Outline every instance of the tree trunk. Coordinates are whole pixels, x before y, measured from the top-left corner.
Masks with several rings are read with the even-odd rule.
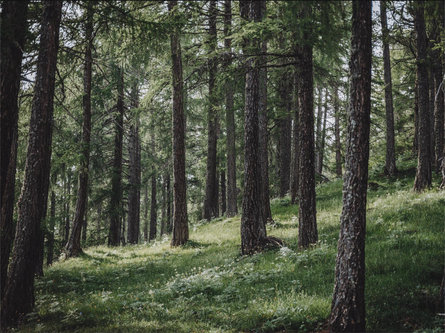
[[[100,202],[98,203],[97,212],[97,216],[98,214],[96,221],[96,234],[97,232],[96,239],[96,244],[99,245],[101,244],[101,236],[100,238],[101,230],[102,211],[102,202]]]
[[[350,92],[350,103],[348,113],[348,129],[346,159],[346,170],[343,188],[343,208],[340,220],[340,232],[336,264],[335,283],[329,324],[332,332],[365,332],[365,251],[366,211],[368,169],[371,96],[372,18],[372,1],[353,1],[351,49],[350,72],[351,81]]]
[[[436,168],[437,173],[439,173],[443,155],[444,157],[443,151],[445,147],[444,138],[444,88],[440,86],[443,79],[443,72],[442,59],[443,53],[439,49],[433,50],[433,67],[435,87],[434,114],[435,154]],[[439,2],[439,13],[436,20],[435,40],[436,46],[441,44],[440,27],[443,32],[445,28],[444,15],[444,2]]]
[[[217,195],[218,197],[217,184],[218,181],[217,176],[217,125],[216,96],[215,81],[217,66],[216,58],[209,58],[209,93],[208,124],[208,142],[207,161],[206,184],[206,192],[204,206],[204,218],[208,220],[218,216],[218,204]],[[217,35],[216,28],[216,0],[210,1],[209,18],[209,39],[208,43],[210,47],[209,52],[214,52],[216,48],[216,39]]]
[[[258,121],[259,97],[259,60],[247,59],[246,64],[245,93],[245,113],[244,136],[245,147],[244,158],[244,182],[243,205],[241,224],[241,250],[243,255],[255,253],[262,250],[265,244],[266,236],[265,222],[263,218],[261,203],[261,191],[259,153],[259,125]],[[261,2],[240,1],[241,13],[246,20],[245,12],[250,13],[248,19],[257,22],[262,20]],[[257,38],[245,43],[243,53],[251,52],[254,54],[260,52],[260,40]],[[244,8],[252,6],[249,11]]]
[[[226,128],[227,156],[227,217],[231,217],[238,214],[237,203],[236,174],[236,159],[235,136],[234,104],[233,93],[233,82],[228,78],[225,85],[226,115],[226,122],[227,130]],[[231,0],[225,0],[224,29],[224,35],[225,37],[224,44],[226,52],[231,52],[231,39],[226,37],[231,34],[231,22],[232,18],[231,5]],[[231,56],[228,54],[225,64],[226,70],[229,70],[232,63]]]
[[[137,244],[139,240],[140,218],[140,197],[141,175],[140,145],[139,130],[139,114],[137,114],[130,128],[129,151],[129,158],[130,162],[129,167],[129,182],[128,205],[128,230],[127,239],[129,244]],[[132,103],[133,108],[139,108],[138,97],[139,93],[137,83],[135,83],[133,87],[132,96]]]
[[[172,246],[178,246],[186,243],[189,237],[187,215],[186,190],[185,163],[185,121],[184,116],[183,93],[182,62],[181,49],[179,35],[179,31],[172,31],[171,38],[172,70],[173,82],[173,124],[172,128],[173,134],[173,192],[174,199],[173,214],[173,235],[171,243]],[[168,7],[171,14],[175,15],[178,8],[178,4],[176,0],[168,1]]]
[[[279,165],[278,170],[280,182],[280,189],[279,193],[280,197],[284,197],[288,193],[290,186],[290,173],[291,151],[291,139],[292,127],[291,114],[291,82],[289,73],[285,70],[279,84],[280,108],[281,113],[280,118],[278,121],[279,139],[278,144],[278,155]]]
[[[428,74],[426,61],[427,57],[427,38],[425,29],[424,10],[424,1],[419,1],[414,4],[416,9],[415,16],[415,26],[417,37],[417,66],[419,106],[418,147],[418,162],[416,176],[414,184],[414,190],[419,192],[431,186],[431,157],[430,120],[428,91]]]
[[[148,191],[148,182],[146,182],[145,185],[145,198],[144,203],[145,201],[144,220],[144,225],[143,229],[144,237],[144,241],[147,242],[148,240],[148,223],[149,225],[148,218],[148,208],[149,204]]]
[[[260,65],[259,72],[259,100],[258,111],[259,133],[259,151],[260,173],[260,192],[262,213],[263,219],[265,223],[272,220],[272,216],[270,206],[269,168],[268,153],[268,142],[269,138],[268,127],[267,96],[267,69],[266,65],[267,59],[266,55],[261,55],[259,58]],[[261,1],[261,17],[264,17],[266,13],[266,1]],[[267,53],[267,41],[263,40],[261,43],[261,51],[263,54]]]
[[[64,247],[67,243],[69,238],[70,224],[70,211],[71,191],[71,173],[72,172],[68,171],[66,185],[66,193],[67,195],[65,199],[66,203],[65,204],[65,220],[64,237],[64,241],[63,245]]]
[[[39,234],[41,223],[46,211],[48,195],[51,152],[53,109],[54,90],[62,1],[45,1],[42,18],[39,52],[30,123],[28,149],[25,170],[25,175],[21,194],[18,205],[18,220],[11,263],[2,304],[1,313],[2,328],[11,325],[16,325],[24,316],[32,310],[34,303],[34,285],[35,263],[38,260],[36,250],[40,241]]]
[[[220,175],[220,179],[221,197],[221,216],[224,216],[226,212],[226,179],[225,170],[221,170]]]
[[[337,84],[334,88],[334,114],[335,122],[334,126],[335,138],[335,153],[336,159],[335,157],[336,163],[336,176],[340,178],[342,177],[342,159],[341,148],[340,129],[340,125],[339,104],[338,87]]]
[[[88,201],[87,201],[85,209],[85,213],[84,220],[82,224],[82,241],[84,245],[86,243],[87,235],[88,217]]]
[[[20,79],[22,55],[24,47],[28,1],[6,1],[2,3],[1,26],[1,42],[0,71],[1,69],[0,92],[1,146],[1,157],[0,190],[1,198],[0,241],[1,247],[0,296],[0,300],[3,295],[6,282],[9,258],[15,232],[13,219],[17,149],[18,127],[18,95],[20,88]]]
[[[168,233],[171,233],[173,228],[171,216],[172,216],[171,205],[171,194],[170,177],[170,173],[167,173],[166,185],[167,197],[167,229]]]
[[[123,69],[119,68],[117,70],[117,90],[118,94],[117,103],[117,112],[115,116],[115,134],[114,153],[112,175],[111,186],[112,184],[112,190],[110,202],[110,225],[108,243],[109,246],[118,246],[120,243],[120,228],[122,212],[122,187],[121,183],[122,177],[122,157],[123,135],[124,102],[124,76]]]
[[[321,176],[322,175],[324,159],[325,144],[326,138],[326,127],[328,108],[328,102],[327,104],[328,98],[328,91],[326,87],[325,92],[324,108],[323,117],[323,123],[321,133],[321,139],[319,157],[318,168],[318,172]]]
[[[87,18],[85,26],[85,47],[84,68],[83,87],[84,91],[83,98],[83,116],[81,152],[77,197],[76,206],[76,211],[71,232],[71,237],[65,247],[65,252],[67,257],[75,257],[82,253],[80,241],[82,225],[86,218],[86,209],[88,198],[88,189],[89,167],[90,149],[91,127],[91,90],[92,72],[93,22],[93,2],[88,2],[86,14]]]
[[[414,100],[414,132],[413,149],[413,153],[418,154],[418,147],[419,117],[419,96],[418,89],[419,85],[418,80],[418,73],[416,73],[416,78],[415,82],[414,95],[415,95]]]
[[[386,3],[387,0],[380,0],[380,15],[382,31],[383,51],[384,72],[385,94],[386,124],[386,152],[385,173],[389,176],[394,176],[397,171],[396,167],[395,152],[394,114],[393,107],[392,84],[390,57],[389,42],[389,32],[387,26]]]
[[[54,234],[55,220],[56,198],[55,194],[54,189],[51,191],[50,212],[50,216],[48,228],[47,233],[47,263],[46,261],[47,266],[48,266],[52,265],[53,261],[54,247]],[[56,177],[54,176],[52,187],[56,185]]]
[[[300,133],[299,124],[299,104],[298,98],[299,90],[298,83],[299,80],[297,71],[295,71],[293,76],[294,83],[293,102],[294,106],[293,133],[292,141],[293,147],[293,156],[291,174],[292,178],[291,183],[291,203],[295,204],[298,196],[299,182],[300,149],[299,146],[299,131]]]
[[[166,232],[166,205],[167,207],[166,200],[167,202],[166,193],[166,178],[165,173],[163,177],[162,176],[161,191],[162,199],[161,218],[161,226],[160,235],[163,236]]]
[[[152,167],[151,186],[151,199],[150,220],[149,241],[150,241],[156,238],[157,230],[157,202],[156,195],[157,191],[156,184],[156,175],[154,167]]]
[[[316,243],[318,239],[318,234],[316,220],[315,168],[314,165],[314,125],[313,102],[313,58],[311,45],[305,45],[301,47],[299,74],[301,78],[299,100],[299,111],[300,131],[299,136],[301,160],[299,170],[300,187],[299,192],[299,220],[298,247],[305,248],[311,244]],[[309,3],[303,3],[302,17],[307,19],[311,14],[311,8]],[[306,40],[311,33],[310,26],[306,25],[304,28],[303,38]]]
[[[321,146],[322,116],[322,108],[323,92],[321,87],[318,87],[318,96],[317,111],[316,124],[316,128],[315,139],[316,137],[315,146],[315,169],[319,174],[320,155]]]

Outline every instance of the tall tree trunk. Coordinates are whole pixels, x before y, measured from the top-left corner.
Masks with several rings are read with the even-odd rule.
[[[186,243],[189,237],[187,215],[186,190],[185,165],[185,123],[183,99],[183,86],[182,63],[181,49],[179,35],[179,30],[174,30],[171,35],[172,72],[173,80],[173,124],[172,128],[173,134],[173,194],[174,198],[173,215],[173,235],[171,243],[172,246],[178,246]],[[176,0],[168,2],[169,11],[173,16],[178,9],[178,4]]]
[[[225,170],[221,170],[220,175],[220,179],[221,197],[221,216],[224,216],[226,212],[226,177]]]
[[[64,237],[64,241],[63,245],[64,247],[67,243],[69,238],[70,224],[70,212],[71,192],[71,173],[69,170],[67,174],[66,189],[66,193],[67,195],[65,199],[66,203],[65,204],[65,220]]]
[[[129,182],[128,205],[128,230],[127,239],[129,244],[137,244],[139,240],[140,218],[140,197],[141,175],[140,147],[139,128],[139,114],[137,114],[130,127],[129,158],[130,162],[129,167]],[[132,99],[133,108],[138,108],[139,104],[138,97],[139,93],[137,83],[136,81],[133,86]]]
[[[237,203],[236,174],[236,159],[235,136],[234,104],[233,93],[233,82],[228,78],[225,84],[226,118],[226,122],[227,130],[226,128],[227,160],[227,217],[231,217],[238,214]],[[225,38],[224,43],[226,53],[231,53],[231,39],[227,38],[231,33],[231,25],[232,15],[231,8],[232,4],[231,0],[225,0],[224,9],[225,9],[224,20],[224,34]],[[231,56],[232,55],[228,54],[225,63],[226,70],[229,70],[232,63]]]
[[[217,187],[218,189],[217,168],[217,122],[216,97],[215,81],[217,66],[216,59],[213,57],[209,59],[209,92],[208,125],[208,142],[207,161],[206,184],[206,190],[204,206],[204,218],[208,220],[218,216],[218,202],[217,198],[218,194]],[[216,28],[216,0],[210,0],[209,17],[209,52],[214,52],[216,48],[216,39],[217,35]]]
[[[299,131],[300,133],[299,124],[299,104],[298,98],[299,90],[298,83],[299,80],[297,71],[295,70],[293,77],[294,84],[293,97],[293,107],[294,111],[292,144],[293,146],[293,154],[291,174],[292,178],[291,183],[291,203],[295,204],[298,196],[299,182],[300,149],[299,146]]]
[[[51,192],[50,211],[50,217],[48,226],[47,231],[47,263],[46,261],[47,266],[48,266],[52,265],[53,261],[54,249],[54,231],[55,223],[56,215],[55,217],[56,203],[56,196],[53,188]],[[56,186],[56,175],[54,174],[52,182],[52,187]]]
[[[82,251],[80,242],[82,225],[86,218],[86,209],[88,198],[88,189],[89,167],[90,149],[91,127],[91,92],[92,70],[93,22],[93,2],[88,2],[86,12],[87,18],[85,26],[85,44],[83,90],[83,116],[81,152],[80,165],[76,206],[76,211],[71,232],[71,236],[65,247],[65,252],[67,257],[74,257],[79,255]]]
[[[100,202],[98,203],[97,212],[97,216],[98,214],[96,221],[97,222],[96,225],[96,244],[99,245],[101,244],[101,236],[100,238],[101,230],[102,211],[102,202]]]
[[[1,319],[2,327],[14,325],[33,309],[34,302],[34,280],[36,256],[36,250],[40,241],[39,234],[41,223],[46,211],[48,195],[51,154],[53,110],[54,89],[61,14],[62,1],[45,1],[42,18],[39,52],[30,123],[28,149],[25,170],[25,175],[21,194],[18,205],[18,219],[11,263],[1,308]]]
[[[154,167],[152,167],[151,186],[151,199],[150,220],[149,241],[150,241],[156,238],[157,232],[157,201],[156,196],[157,192],[156,183],[156,175]]]
[[[170,173],[167,173],[166,185],[167,199],[167,232],[170,233],[171,233],[173,228],[171,216],[172,216],[171,199],[171,192],[170,177]]]
[[[145,184],[145,196],[144,203],[145,201],[144,218],[144,225],[143,229],[144,237],[144,241],[147,242],[148,240],[148,223],[149,225],[148,216],[148,208],[149,204],[148,191],[148,180]]]
[[[87,201],[85,209],[85,214],[84,219],[82,225],[82,234],[81,238],[84,245],[86,243],[87,235],[88,217],[88,201]]]
[[[413,153],[418,154],[418,145],[419,125],[419,86],[418,73],[417,71],[416,76],[414,91],[414,132],[413,149]]]
[[[343,208],[340,220],[340,234],[338,244],[338,251],[336,263],[335,284],[329,323],[332,332],[365,332],[365,251],[366,211],[369,147],[369,141],[371,94],[372,20],[372,1],[353,1],[351,49],[350,74],[351,79],[350,96],[350,103],[348,111],[348,129],[346,159],[346,170],[343,188]]]
[[[392,84],[390,57],[389,42],[389,32],[387,26],[386,3],[387,0],[380,0],[380,15],[382,31],[383,51],[384,72],[385,94],[386,124],[386,152],[385,173],[389,176],[394,176],[397,171],[396,167],[395,152],[394,114],[393,107]]]
[[[162,176],[161,191],[162,198],[161,215],[161,224],[160,235],[163,236],[166,232],[166,206],[167,208],[166,200],[167,202],[166,193],[166,178],[165,173],[163,177]]]
[[[334,116],[335,122],[334,126],[335,138],[335,154],[336,166],[335,168],[336,172],[336,176],[340,178],[342,177],[342,159],[341,148],[340,129],[340,125],[339,104],[338,87],[337,84],[334,88]]]
[[[318,87],[318,96],[317,111],[316,124],[316,128],[315,139],[316,137],[315,146],[315,169],[319,174],[320,155],[321,146],[322,126],[323,110],[322,106],[323,96],[323,91],[321,87]]]
[[[431,179],[432,175],[431,170],[431,156],[430,122],[428,90],[428,74],[426,61],[427,55],[427,38],[425,29],[424,10],[424,1],[418,1],[414,3],[415,9],[415,26],[417,37],[417,66],[419,106],[418,149],[418,162],[416,176],[414,184],[414,190],[419,192],[431,186]]]
[[[290,186],[290,173],[291,151],[291,135],[292,131],[291,110],[291,100],[292,82],[289,77],[291,77],[287,71],[283,71],[283,74],[279,83],[280,110],[282,114],[278,121],[279,138],[278,145],[278,165],[279,163],[278,171],[280,183],[279,192],[280,197],[284,197],[289,190]],[[282,45],[283,49],[284,45]]]
[[[260,173],[260,191],[262,215],[265,223],[272,220],[272,216],[270,206],[269,168],[268,153],[268,142],[269,138],[268,127],[267,98],[267,69],[266,65],[267,59],[266,55],[267,51],[267,41],[263,40],[261,43],[261,52],[264,54],[259,57],[260,66],[259,71],[259,103],[258,107],[259,137],[259,151]],[[265,17],[266,13],[266,1],[261,1],[261,17]]]
[[[20,80],[22,53],[24,48],[25,34],[27,28],[26,23],[28,5],[28,1],[6,1],[2,3],[1,25],[0,64],[0,96],[1,152],[0,161],[1,165],[0,182],[1,207],[0,230],[1,257],[0,286],[0,300],[3,295],[6,282],[9,258],[15,232],[13,219],[17,149],[18,127],[18,95],[20,87]]]
[[[244,182],[243,205],[241,224],[241,248],[242,254],[251,254],[263,249],[266,239],[266,231],[261,206],[261,191],[259,153],[259,125],[258,121],[259,79],[259,60],[247,59],[246,64],[245,95],[245,113],[244,136],[245,147],[244,160]],[[257,22],[262,20],[261,2],[240,1],[240,10],[244,19],[246,19],[246,12],[250,14],[248,19]],[[260,40],[256,38],[251,41],[245,43],[244,52],[260,53]],[[251,6],[250,10],[245,8]]]
[[[108,243],[109,246],[118,246],[120,242],[120,228],[122,213],[122,187],[121,183],[122,177],[122,157],[123,135],[124,102],[124,73],[122,68],[117,68],[117,90],[118,94],[116,107],[117,111],[115,117],[115,135],[113,164],[111,186],[112,184],[112,190],[110,202],[110,225]]]
[[[318,168],[318,172],[321,176],[322,175],[324,159],[325,144],[326,138],[326,127],[328,108],[328,91],[326,87],[325,92],[325,94],[323,118],[323,123],[321,133],[321,139],[319,157]]]
[[[299,136],[301,160],[299,170],[300,187],[299,192],[299,220],[298,247],[305,248],[311,244],[316,243],[318,239],[318,234],[316,220],[315,168],[314,165],[314,125],[313,102],[313,61],[312,46],[307,44],[301,47],[299,74],[301,78],[299,100],[300,105],[299,110],[300,131]],[[307,2],[303,3],[302,16],[304,20],[311,16],[311,5]],[[307,24],[304,27],[303,39],[307,39],[311,32],[311,27]]]
[[[439,173],[445,147],[444,136],[444,93],[443,86],[440,88],[443,78],[443,69],[442,60],[443,54],[439,49],[433,50],[433,67],[435,88],[434,113],[435,154],[436,170]],[[440,45],[441,41],[440,30],[444,31],[445,27],[444,16],[444,3],[439,1],[439,13],[436,19],[436,28],[434,37],[436,45]]]

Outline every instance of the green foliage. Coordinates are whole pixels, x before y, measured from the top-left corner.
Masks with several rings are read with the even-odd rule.
[[[296,242],[298,206],[291,205],[284,199],[271,201],[275,223],[268,225],[268,233],[286,240],[286,246],[280,249],[245,257],[239,255],[239,217],[193,225],[191,232],[191,243],[181,248],[170,248],[167,236],[149,245],[128,246],[114,250],[102,246],[88,248],[83,256],[56,264],[45,271],[45,276],[37,281],[36,308],[19,332],[50,331],[109,332],[123,331],[134,332],[154,331],[173,332],[208,331],[228,332],[251,331],[265,332],[286,330],[317,331],[324,329],[330,309],[341,207],[341,181],[320,184],[317,188],[317,211],[320,239],[318,244],[307,250],[297,250]],[[443,269],[445,201],[441,192],[434,190],[419,194],[410,191],[414,176],[402,172],[395,184],[378,178],[370,180],[381,185],[374,190],[369,189],[366,254],[366,271],[367,331],[402,331],[425,330],[440,331],[441,321],[436,314],[435,305]]]

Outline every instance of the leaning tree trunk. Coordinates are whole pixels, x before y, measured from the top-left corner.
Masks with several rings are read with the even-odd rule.
[[[36,249],[40,241],[39,234],[41,223],[46,211],[48,195],[51,153],[54,91],[57,55],[59,40],[59,30],[61,15],[62,1],[45,1],[42,18],[39,52],[30,123],[28,149],[25,170],[25,175],[21,194],[18,205],[18,219],[11,263],[1,309],[1,323],[3,328],[12,325],[16,325],[27,313],[31,312],[34,304],[34,286],[35,264],[38,259]]]
[[[313,102],[313,61],[312,46],[307,44],[301,47],[300,60],[300,67],[298,71],[300,74],[299,113],[300,129],[299,137],[301,162],[300,160],[299,173],[300,184],[299,195],[299,220],[298,247],[305,248],[311,244],[316,243],[318,239],[318,235],[316,219],[316,207],[314,153],[314,125]],[[311,5],[303,2],[302,17],[307,19],[311,14]],[[310,28],[307,24],[304,28],[303,38],[307,39],[311,32]]]
[[[233,93],[233,82],[228,78],[225,85],[226,115],[226,120],[227,132],[226,136],[227,152],[227,217],[235,216],[238,212],[237,205],[236,172],[236,159],[235,136],[234,102]],[[231,53],[231,39],[226,37],[231,34],[231,22],[232,18],[231,5],[231,0],[225,0],[224,29],[224,35],[225,37],[224,44],[226,52]],[[230,54],[227,57],[225,64],[226,70],[229,70],[232,62]]]
[[[380,0],[380,14],[382,31],[383,49],[384,72],[385,94],[386,124],[386,152],[385,173],[389,176],[394,176],[396,172],[395,147],[394,118],[392,88],[391,67],[390,61],[389,38],[389,32],[387,26],[386,3],[387,0]]]
[[[415,26],[417,37],[417,64],[418,86],[418,95],[419,99],[418,104],[419,109],[418,112],[419,116],[418,125],[418,162],[416,176],[414,184],[414,190],[419,192],[431,186],[432,175],[431,168],[431,156],[430,123],[428,89],[428,74],[426,61],[427,57],[427,39],[425,27],[424,12],[424,1],[419,1],[415,3]]]
[[[91,127],[91,90],[92,72],[93,20],[93,2],[87,2],[87,19],[85,27],[85,39],[86,45],[84,63],[84,75],[83,82],[84,86],[83,103],[83,113],[82,140],[81,144],[82,150],[80,161],[79,176],[76,206],[76,210],[70,237],[68,242],[65,247],[65,252],[67,257],[74,257],[79,255],[82,251],[80,242],[82,225],[86,216],[86,209],[88,197],[88,187],[89,169],[90,149]]]
[[[3,295],[6,282],[9,259],[12,244],[14,236],[14,228],[13,217],[15,186],[16,161],[17,155],[18,121],[18,95],[20,87],[20,79],[22,55],[25,37],[28,1],[6,1],[2,3],[1,25],[0,64],[0,100],[1,152],[0,161],[1,165],[0,180],[1,209],[0,222],[1,265],[0,278],[0,300]]]
[[[117,88],[118,92],[117,105],[117,110],[115,118],[115,133],[114,152],[112,176],[111,183],[110,214],[110,225],[108,243],[109,246],[118,246],[120,243],[120,233],[122,210],[122,187],[121,183],[122,179],[122,157],[123,135],[124,102],[123,100],[124,96],[124,77],[123,69],[118,68],[117,75]]]
[[[185,122],[183,98],[183,86],[182,63],[181,49],[179,36],[179,32],[176,27],[171,34],[172,75],[173,87],[173,116],[172,114],[173,124],[172,128],[173,134],[173,195],[174,199],[173,206],[173,235],[171,243],[172,246],[178,246],[186,243],[189,237],[187,215],[186,190],[185,163]],[[178,4],[176,0],[168,1],[169,12],[175,16],[178,10]]]
[[[365,332],[365,251],[366,208],[368,172],[371,95],[372,19],[372,1],[353,1],[350,73],[351,80],[350,93],[350,103],[348,113],[348,129],[346,159],[346,168],[343,189],[343,208],[340,220],[340,234],[338,244],[338,251],[336,263],[335,284],[329,323],[332,332]]]
[[[210,57],[209,62],[209,104],[207,120],[208,120],[208,143],[207,160],[206,183],[206,188],[204,206],[204,218],[208,220],[218,216],[218,198],[217,159],[217,130],[218,126],[217,121],[216,98],[215,80],[216,76],[217,64],[215,57]],[[209,38],[210,52],[215,52],[217,35],[216,28],[216,0],[210,1],[209,18]]]
[[[136,114],[130,129],[129,150],[129,182],[128,205],[128,218],[127,241],[131,244],[137,244],[139,240],[140,218],[140,197],[141,175],[140,147],[139,128],[139,114]],[[138,108],[138,97],[139,93],[137,83],[135,82],[133,87],[132,96],[132,106],[134,109]]]

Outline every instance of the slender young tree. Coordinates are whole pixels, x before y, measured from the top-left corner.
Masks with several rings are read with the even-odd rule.
[[[183,86],[182,63],[181,48],[179,36],[179,29],[176,26],[170,36],[171,45],[172,67],[173,99],[173,124],[172,128],[173,144],[173,195],[174,199],[173,204],[173,235],[171,243],[172,246],[178,246],[186,243],[189,237],[187,215],[186,188],[185,165],[185,123],[183,93]],[[168,8],[170,13],[174,16],[178,10],[178,3],[176,0],[168,1]]]
[[[122,68],[117,68],[117,94],[118,92],[115,117],[114,121],[115,123],[115,129],[114,152],[111,185],[112,186],[111,191],[112,191],[110,201],[110,224],[108,242],[108,246],[117,246],[120,244],[121,234],[122,202],[122,158],[123,136],[124,101],[124,73]]]
[[[380,0],[380,15],[382,32],[383,50],[384,73],[385,93],[386,126],[386,152],[385,173],[389,176],[394,176],[397,171],[396,167],[395,152],[394,116],[393,106],[392,85],[389,40],[389,33],[387,25],[386,4],[386,0]]]
[[[346,161],[346,168],[343,189],[343,208],[340,220],[340,232],[335,274],[335,283],[329,324],[332,332],[365,332],[365,251],[366,213],[369,147],[370,112],[371,104],[371,67],[372,45],[372,1],[353,1],[352,22],[350,73],[351,80],[350,93],[350,103],[348,111],[348,127]]]
[[[74,257],[79,255],[82,251],[80,242],[82,225],[86,219],[86,209],[88,198],[88,186],[89,170],[90,150],[91,128],[91,92],[92,70],[93,25],[93,16],[94,12],[93,3],[94,2],[87,2],[86,16],[85,33],[84,75],[83,80],[83,114],[82,137],[82,141],[81,145],[82,149],[80,162],[78,186],[76,206],[76,210],[69,240],[65,247],[65,252],[67,257]],[[83,228],[86,230],[86,226]]]
[[[18,219],[11,263],[1,308],[1,321],[2,327],[16,325],[23,316],[31,311],[34,305],[34,284],[35,264],[38,259],[36,249],[40,241],[39,232],[42,220],[46,213],[48,194],[51,157],[53,106],[56,66],[59,41],[59,31],[61,16],[62,1],[44,1],[41,25],[39,52],[37,63],[37,69],[30,123],[28,147],[23,186],[18,205]]]
[[[127,239],[129,244],[137,244],[139,240],[140,218],[140,198],[141,176],[141,160],[140,149],[139,126],[140,120],[137,110],[130,127],[129,150],[129,182],[128,205],[128,218]],[[132,108],[137,109],[139,105],[139,96],[138,83],[134,82],[132,89]]]
[[[208,220],[218,216],[218,201],[217,156],[217,130],[218,126],[217,122],[216,97],[216,89],[215,84],[217,65],[216,59],[212,56],[209,60],[209,105],[207,118],[208,122],[207,172],[206,173],[206,187],[204,207],[204,218]],[[216,0],[210,0],[209,17],[209,52],[215,52],[217,39],[216,20]]]
[[[234,102],[233,93],[233,82],[228,78],[225,84],[226,123],[227,165],[227,217],[235,216],[238,212],[237,205],[236,173],[236,159],[235,136]],[[231,33],[232,9],[232,4],[231,0],[225,0],[224,7],[224,34],[225,38],[224,40],[225,52],[230,53],[231,51],[231,38],[227,38]],[[228,70],[232,64],[231,56],[228,54],[224,63],[226,69]]]
[[[302,157],[300,161],[299,172],[300,185],[299,192],[299,218],[298,247],[305,248],[311,244],[316,243],[318,239],[318,234],[316,220],[315,179],[314,154],[314,125],[313,102],[313,59],[312,46],[307,42],[301,46],[299,63],[300,65],[298,71],[300,75],[299,96],[299,118],[300,124],[299,128],[300,156]],[[311,4],[303,1],[301,15],[303,19],[311,16]],[[311,27],[306,23],[303,27],[303,40],[307,41],[311,33]]]
[[[418,159],[417,170],[414,185],[414,190],[418,192],[430,187],[432,178],[431,165],[432,154],[431,151],[430,126],[428,88],[427,53],[427,40],[424,15],[424,1],[420,0],[412,4],[415,6],[415,28],[417,36],[417,67],[418,89],[418,98],[419,96],[418,107],[419,118],[418,125]]]
[[[18,121],[18,96],[20,85],[21,64],[25,38],[28,1],[4,1],[2,5],[1,21],[0,68],[0,100],[1,152],[0,161],[1,165],[0,182],[1,207],[0,224],[1,263],[0,280],[0,299],[3,295],[6,282],[9,258],[14,236],[13,209],[14,209],[16,161],[17,157]]]

